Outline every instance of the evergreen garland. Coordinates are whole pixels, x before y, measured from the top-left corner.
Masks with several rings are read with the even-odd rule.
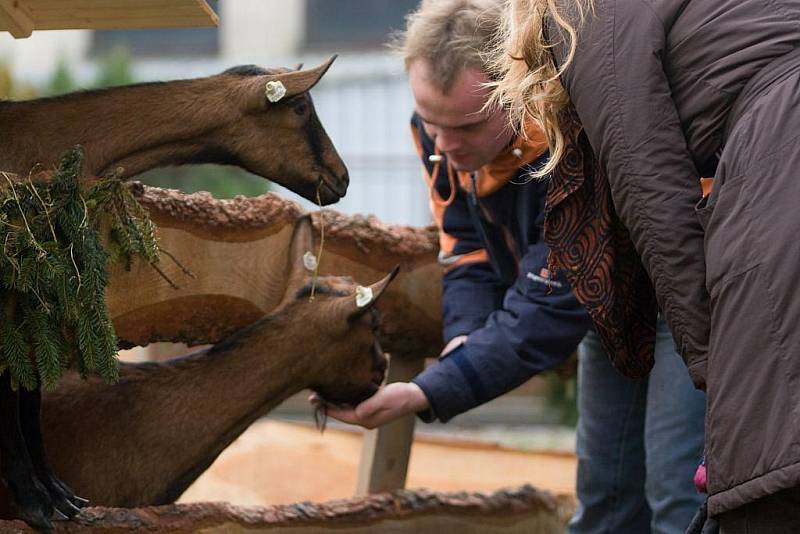
[[[118,175],[104,176],[87,188],[80,183],[83,152],[78,146],[65,154],[54,177],[48,183],[31,180],[13,182],[7,173],[0,173],[0,304],[0,372],[10,372],[15,387],[52,389],[69,364],[74,361],[82,375],[96,373],[109,383],[118,380],[117,339],[105,304],[104,293],[108,280],[107,265],[110,260],[122,261],[128,269],[133,256],[139,256],[152,265],[158,261],[158,248],[154,226],[145,209],[137,202]],[[108,230],[107,248],[102,245],[101,229]]]

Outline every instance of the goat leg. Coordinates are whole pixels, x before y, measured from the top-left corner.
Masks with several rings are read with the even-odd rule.
[[[36,476],[21,428],[19,394],[11,388],[10,372],[6,370],[0,377],[0,453],[2,457],[2,475],[14,498],[21,519],[34,528],[49,531],[53,526],[49,518],[53,515],[54,510],[48,493]]]
[[[21,428],[36,475],[48,492],[55,508],[68,518],[73,518],[89,501],[78,496],[69,487],[56,477],[47,456],[43,440],[40,423],[41,403],[41,389],[30,391],[21,388],[19,394]]]

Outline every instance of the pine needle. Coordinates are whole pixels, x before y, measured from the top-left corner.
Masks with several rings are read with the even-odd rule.
[[[109,383],[118,380],[117,340],[105,302],[105,289],[108,282],[108,266],[111,256],[101,240],[101,219],[110,219],[112,232],[108,239],[108,246],[122,252],[114,257],[129,266],[133,256],[140,257],[155,267],[159,256],[154,226],[147,213],[117,175],[103,177],[91,188],[81,187],[82,152],[76,148],[66,152],[57,171],[50,182],[36,185],[30,174],[25,182],[16,186],[9,173],[0,172],[9,186],[0,192],[0,300],[4,305],[0,312],[0,373],[9,371],[12,383],[31,390],[37,387],[53,388],[72,359],[82,374],[96,373]]]

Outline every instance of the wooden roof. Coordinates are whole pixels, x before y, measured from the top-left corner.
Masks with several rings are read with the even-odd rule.
[[[75,29],[163,28],[216,26],[220,20],[205,0],[0,0],[0,31],[8,31],[16,38],[29,37],[34,30]]]

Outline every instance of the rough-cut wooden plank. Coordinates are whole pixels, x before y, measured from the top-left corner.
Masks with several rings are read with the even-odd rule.
[[[379,428],[365,432],[363,440],[356,494],[360,496],[405,488],[411,448],[414,436],[415,416],[411,414]],[[395,357],[391,359],[387,376],[387,382],[409,381],[424,368],[424,354],[423,358],[411,359]]]
[[[60,533],[127,532],[139,531],[181,533],[208,532],[268,532],[272,534],[324,534],[332,531],[365,534],[377,532],[398,534],[405,533],[464,534],[555,534],[562,533],[575,506],[573,498],[557,497],[529,486],[500,490],[489,495],[475,492],[440,493],[423,490],[393,492],[356,499],[340,500],[323,503],[304,503],[263,507],[245,507],[222,503],[195,503],[133,509],[87,508],[71,521],[56,522],[54,531]],[[12,532],[33,532],[20,521],[11,522],[0,521],[0,530]]]
[[[25,38],[30,36],[34,27],[34,23],[24,3],[19,0],[0,0],[0,29],[5,29],[11,33],[15,38]]]
[[[230,200],[216,200],[207,194],[186,195],[173,191],[135,186],[135,193],[150,212],[158,227],[161,246],[194,273],[196,278],[187,277],[167,256],[162,256],[161,268],[180,288],[175,290],[149,266],[136,261],[129,272],[118,266],[112,269],[106,300],[119,337],[130,345],[143,345],[155,341],[176,341],[192,345],[216,342],[273,310],[283,297],[290,268],[300,262],[304,251],[318,252],[319,233],[305,224],[305,243],[301,250],[291,254],[292,226],[305,215],[297,205],[274,194]],[[325,210],[325,246],[320,264],[321,274],[348,275],[363,284],[376,282],[399,264],[402,270],[381,301],[385,328],[382,337],[384,349],[401,357],[411,355],[434,356],[441,346],[440,317],[441,271],[436,261],[437,245],[435,230],[381,225],[377,220],[344,216]],[[316,213],[317,229],[321,218]]]
[[[138,0],[134,2],[122,0],[0,0],[0,31],[8,30],[16,37],[28,36],[32,30],[70,29],[156,28],[163,27],[205,27],[218,25],[219,21],[218,17],[205,0],[172,0],[160,2],[153,0]]]

